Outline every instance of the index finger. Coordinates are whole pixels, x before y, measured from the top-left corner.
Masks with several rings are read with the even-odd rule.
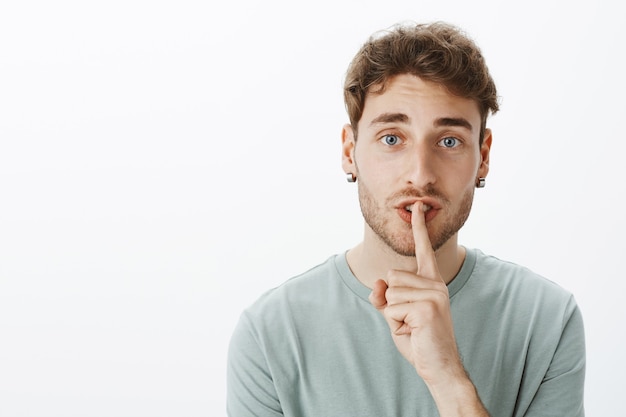
[[[415,253],[417,265],[417,274],[424,277],[434,279],[440,279],[436,259],[428,233],[425,220],[425,204],[419,201],[413,204],[411,222],[415,245]]]

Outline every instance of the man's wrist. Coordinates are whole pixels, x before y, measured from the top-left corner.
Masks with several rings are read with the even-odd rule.
[[[490,417],[482,402],[474,385],[467,375],[454,378],[444,381],[430,382],[426,382],[432,396],[433,396],[441,417]]]

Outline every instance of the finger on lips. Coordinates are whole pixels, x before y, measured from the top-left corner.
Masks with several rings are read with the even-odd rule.
[[[438,277],[438,269],[436,263],[436,259],[428,233],[425,220],[425,207],[424,203],[418,201],[413,206],[411,223],[415,245],[415,253],[417,265],[417,274],[428,278],[435,279]]]
[[[417,267],[417,273],[393,269],[389,270],[385,280],[380,279],[375,282],[369,297],[371,304],[381,312],[393,305],[415,302],[421,298],[419,291],[430,290],[437,290],[435,283],[440,281],[435,255],[433,251],[425,221],[425,205],[421,202],[416,202],[413,207],[412,214],[412,230],[415,243],[415,252]]]

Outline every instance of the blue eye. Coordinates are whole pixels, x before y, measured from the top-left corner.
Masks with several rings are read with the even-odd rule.
[[[446,137],[440,141],[440,144],[444,147],[448,148],[452,148],[457,146],[461,143],[460,142],[457,138],[451,137]]]
[[[387,145],[392,146],[396,145],[401,142],[401,139],[396,135],[391,134],[387,134],[382,137],[382,141]]]

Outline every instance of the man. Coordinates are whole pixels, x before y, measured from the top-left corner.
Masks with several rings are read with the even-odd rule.
[[[230,416],[357,416],[361,417],[422,416],[583,416],[585,353],[582,317],[571,294],[529,270],[459,245],[458,234],[470,212],[475,188],[483,188],[488,171],[492,132],[486,127],[487,117],[498,110],[496,89],[478,47],[457,28],[442,23],[399,27],[369,39],[355,56],[347,72],[344,94],[350,122],[342,131],[342,164],[350,182],[356,182],[365,226],[362,243],[268,292],[243,313],[232,338],[229,352],[227,409]]]

